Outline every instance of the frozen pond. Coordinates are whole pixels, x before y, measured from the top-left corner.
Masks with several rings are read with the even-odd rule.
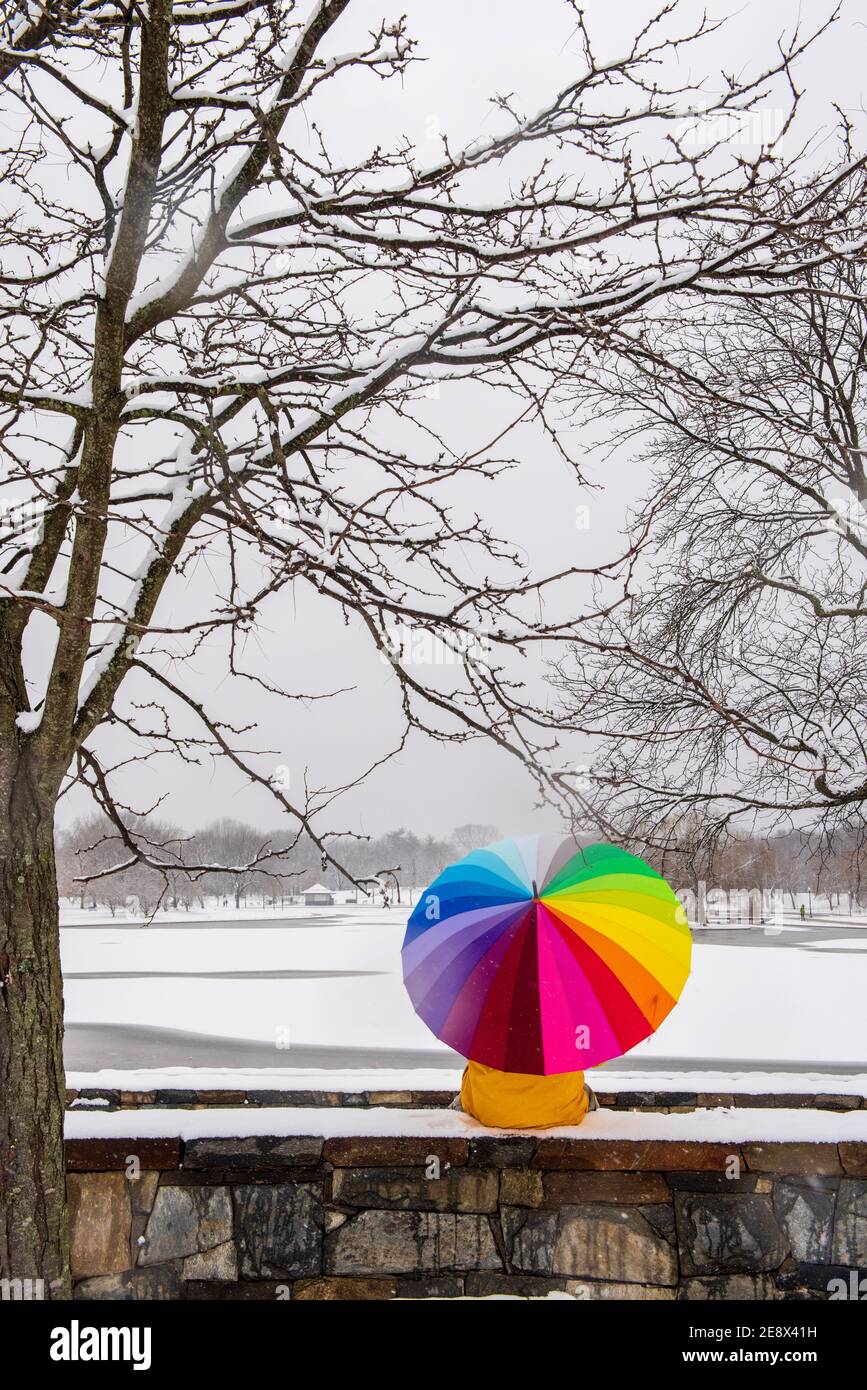
[[[434,1039],[414,1013],[402,985],[399,956],[407,910],[342,907],[335,909],[289,909],[282,915],[190,919],[146,925],[76,916],[62,930],[67,1030],[66,1057],[69,1070],[173,1067],[439,1069],[452,1073],[461,1060]],[[867,922],[833,918],[802,923],[794,918],[780,928],[697,931],[692,974],[677,1008],[655,1036],[635,1049],[623,1065],[630,1069],[746,1069],[850,1072],[867,1070]]]

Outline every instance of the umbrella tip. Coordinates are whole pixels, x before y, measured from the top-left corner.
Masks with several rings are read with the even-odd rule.
[[[532,884],[533,898],[536,899],[538,898],[538,893],[536,881],[532,879]]]

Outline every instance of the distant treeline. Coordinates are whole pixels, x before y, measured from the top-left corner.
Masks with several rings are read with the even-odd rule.
[[[58,836],[59,894],[84,906],[152,912],[158,907],[182,909],[203,908],[215,899],[238,906],[283,903],[318,881],[337,891],[351,889],[354,882],[394,872],[403,890],[429,884],[450,862],[499,837],[496,826],[465,823],[445,838],[423,837],[403,828],[373,838],[342,838],[329,846],[348,874],[322,863],[320,848],[304,837],[289,849],[285,832],[268,832],[240,821],[224,818],[188,834],[168,822],[145,818],[133,824],[133,851],[107,819],[95,816],[80,821]],[[789,895],[793,908],[798,895],[813,894],[854,908],[867,899],[867,850],[852,837],[840,837],[817,852],[795,834],[733,839],[712,854],[693,854],[685,837],[681,848],[657,863],[652,849],[642,851],[675,888],[697,890],[700,879],[707,888],[777,890]]]
[[[113,913],[128,907],[148,914],[158,907],[182,909],[202,907],[215,898],[240,907],[247,903],[273,905],[283,903],[317,881],[337,890],[353,889],[353,882],[394,871],[403,888],[427,885],[450,862],[498,837],[496,826],[467,824],[456,828],[448,838],[422,837],[403,829],[372,838],[342,838],[328,847],[348,872],[345,876],[328,863],[323,867],[320,848],[304,837],[289,849],[285,831],[268,832],[235,819],[221,819],[189,834],[166,822],[146,817],[132,824],[133,849],[107,820],[97,815],[79,821],[58,836],[58,875],[60,895],[85,907],[105,907]]]
[[[859,834],[841,829],[833,839],[818,838],[808,829],[773,835],[736,836],[710,847],[685,819],[676,837],[665,835],[666,851],[662,853],[643,846],[625,846],[643,854],[668,880],[675,889],[697,892],[702,882],[707,890],[783,892],[794,909],[797,898],[824,898],[833,909],[844,905],[854,911],[867,902],[867,848]]]

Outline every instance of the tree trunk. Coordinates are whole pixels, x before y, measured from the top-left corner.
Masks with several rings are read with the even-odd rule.
[[[59,943],[59,919],[53,831],[54,796],[41,791],[20,764],[7,787],[7,803],[0,811],[7,823],[0,832],[0,951],[8,957],[7,982],[0,992],[0,1277],[15,1280],[44,1280],[44,1297],[62,1298],[71,1296],[63,1139],[65,1080],[62,1055],[63,1007]]]

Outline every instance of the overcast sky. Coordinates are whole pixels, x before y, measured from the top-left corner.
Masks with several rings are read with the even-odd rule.
[[[344,52],[381,19],[406,12],[424,62],[411,65],[402,83],[351,74],[340,86],[342,104],[331,113],[347,159],[378,141],[393,146],[402,131],[433,162],[445,133],[453,148],[497,127],[487,97],[514,92],[519,105],[532,112],[573,74],[581,60],[572,11],[560,0],[408,0],[390,8],[380,0],[353,0],[333,39]],[[344,626],[341,617],[301,586],[270,607],[248,663],[288,687],[312,692],[350,685],[356,690],[331,702],[287,705],[223,683],[215,651],[203,650],[194,665],[201,691],[228,718],[256,719],[260,743],[274,749],[273,764],[287,767],[295,787],[306,774],[313,786],[347,782],[391,746],[397,724],[396,682],[361,632]],[[438,835],[467,820],[493,823],[509,834],[552,825],[550,817],[534,809],[534,789],[516,761],[481,743],[461,748],[430,744],[418,736],[409,748],[341,802],[333,823],[374,834],[400,825]],[[502,481],[484,503],[502,531],[524,547],[536,571],[561,563],[592,563],[616,555],[626,504],[642,492],[641,470],[624,450],[604,462],[589,453],[584,471],[602,490],[581,489],[538,428],[523,426],[510,441],[527,466]],[[778,36],[790,30],[803,10],[805,24],[816,24],[832,7],[819,0],[800,6],[792,0],[755,0],[748,4],[683,5],[684,29],[706,8],[712,16],[731,15],[728,26],[690,54],[684,77],[706,76],[709,93],[718,88],[720,70],[741,73],[773,62]],[[805,98],[800,126],[830,158],[835,102],[857,121],[864,111],[867,32],[858,0],[848,0],[834,29],[801,64]],[[162,812],[191,827],[223,814],[272,825],[277,819],[268,797],[245,788],[237,772],[208,764],[196,773],[166,764],[137,775],[124,790],[141,806],[158,790],[172,793]],[[656,7],[634,0],[584,0],[583,6],[600,54],[613,57]],[[450,425],[480,443],[492,433],[501,409],[488,392],[466,384],[448,388],[431,408],[449,415]],[[172,589],[173,617],[195,608],[196,586],[210,584],[208,568],[202,563],[185,583]],[[527,672],[536,689],[541,689],[542,665],[537,655]],[[589,506],[589,530],[575,527],[576,506]],[[62,809],[63,821],[86,808],[70,797]],[[591,751],[575,747],[570,756],[581,762]]]

